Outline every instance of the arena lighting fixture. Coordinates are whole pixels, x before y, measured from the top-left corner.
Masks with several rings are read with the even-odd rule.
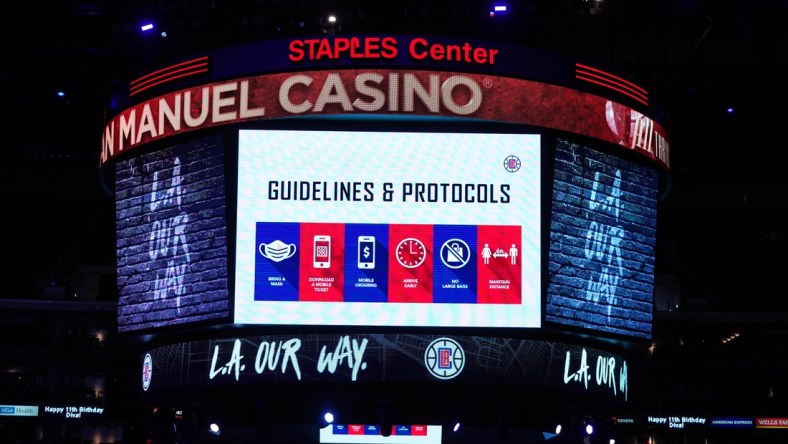
[[[334,415],[332,412],[328,411],[323,414],[322,418],[325,425],[329,425],[333,423],[334,421]]]
[[[335,23],[336,21],[336,16],[334,15],[329,15],[328,18],[328,22],[331,23]]]
[[[548,423],[555,424],[555,428],[551,431],[542,431],[543,440],[546,441],[557,437],[562,434],[563,429],[563,425],[561,421],[553,422],[552,421]]]
[[[460,430],[461,424],[461,417],[453,415],[446,417],[442,422],[442,429],[445,430],[453,432],[451,433],[456,433]]]
[[[321,429],[331,425],[337,420],[336,411],[334,404],[327,401],[323,401],[319,404],[317,413],[318,417],[317,419],[318,425]]]
[[[141,31],[146,32],[152,30],[154,27],[153,23],[148,23],[150,22],[146,23],[145,23],[140,27]]]
[[[491,16],[489,17],[493,17],[498,13],[505,13],[507,10],[507,6],[502,4],[495,4],[489,14]]]
[[[221,430],[220,426],[216,423],[211,423],[209,426],[209,431],[213,434],[217,436],[218,436],[221,434]]]
[[[318,424],[319,428],[324,428],[330,425],[335,423],[337,419],[337,406],[333,402],[325,400],[321,400],[317,405],[316,417]]]
[[[721,340],[723,344],[729,343],[730,342],[734,340],[740,336],[740,333],[736,332],[737,333],[732,333],[732,334],[726,337]]]
[[[452,398],[446,398],[442,407],[443,415],[440,422],[443,430],[447,433],[458,433],[461,427],[463,421],[472,416],[467,405],[462,401]]]
[[[583,420],[585,433],[588,437],[594,433],[594,421],[592,417],[590,416],[585,416]]]

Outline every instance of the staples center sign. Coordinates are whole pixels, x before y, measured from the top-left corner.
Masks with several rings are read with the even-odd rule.
[[[294,39],[284,42],[275,41],[264,47],[246,47],[249,58],[239,57],[240,50],[221,52],[172,65],[132,81],[126,103],[105,125],[102,136],[101,165],[135,147],[191,131],[258,120],[303,116],[348,114],[436,116],[464,118],[529,125],[573,133],[605,141],[642,154],[665,167],[669,167],[669,147],[666,132],[658,123],[635,109],[605,97],[575,89],[581,85],[582,73],[570,74],[578,67],[509,48],[494,47],[486,43],[448,42],[416,37],[375,36],[369,37],[333,37]],[[607,89],[638,88],[632,84],[612,75],[608,75]],[[155,88],[167,93],[137,102],[131,96]],[[190,86],[177,90],[172,86],[176,80]],[[271,57],[262,63],[259,50]],[[526,75],[543,81],[525,80]],[[598,70],[586,75],[599,76]],[[453,71],[463,68],[474,72]],[[490,73],[479,73],[482,68]]]
[[[351,59],[378,59],[391,60],[396,59],[402,50],[398,38],[394,36],[373,37],[337,37],[333,39],[322,38],[302,39],[295,39],[290,42],[288,58],[293,62],[314,61],[324,59],[335,60],[347,57]],[[494,65],[500,49],[472,45],[466,41],[461,44],[446,44],[438,42],[429,42],[426,38],[416,37],[408,40],[407,53],[410,58],[417,61],[428,60],[438,62],[456,62],[483,65],[487,64]]]

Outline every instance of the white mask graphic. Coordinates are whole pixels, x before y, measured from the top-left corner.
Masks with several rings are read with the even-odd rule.
[[[280,262],[293,256],[296,252],[296,244],[286,244],[280,240],[276,240],[270,243],[261,243],[258,247],[258,251],[262,256],[275,262]]]

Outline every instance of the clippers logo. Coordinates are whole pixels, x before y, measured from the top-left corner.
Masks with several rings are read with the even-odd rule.
[[[521,166],[521,160],[516,155],[510,155],[505,158],[504,162],[504,166],[505,170],[511,173],[517,172]]]
[[[439,358],[438,367],[440,369],[451,369],[451,348],[438,348],[438,354]]]
[[[439,338],[430,343],[425,352],[425,365],[432,375],[439,379],[445,380],[454,378],[463,370],[465,362],[465,357],[464,352],[459,343],[452,339],[448,338]]]
[[[152,358],[149,353],[145,355],[143,365],[142,374],[142,378],[143,390],[147,391],[149,387],[151,382],[152,372]]]

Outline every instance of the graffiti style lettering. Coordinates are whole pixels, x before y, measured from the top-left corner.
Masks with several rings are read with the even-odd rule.
[[[245,366],[242,362],[244,357],[241,353],[241,341],[237,338],[235,341],[233,350],[229,361],[224,365],[218,368],[216,368],[219,352],[219,345],[215,346],[210,368],[209,371],[209,379],[213,379],[220,374],[225,375],[234,371],[235,375],[235,380],[238,381],[241,372],[245,370]]]
[[[589,369],[590,368],[587,362],[587,353],[585,349],[583,349],[581,355],[581,359],[579,367],[575,372],[570,374],[570,368],[571,354],[568,350],[566,354],[564,373],[563,379],[565,384],[569,384],[571,382],[582,382],[587,390],[590,378]]]
[[[614,357],[606,357],[600,356],[597,358],[596,371],[596,383],[601,386],[606,385],[612,389],[615,396],[617,393],[615,378],[615,373],[616,361]]]
[[[339,340],[333,353],[326,353],[327,347],[324,345],[321,349],[317,365],[317,369],[319,373],[323,373],[326,369],[333,374],[336,370],[338,366],[347,360],[347,365],[352,371],[351,381],[357,381],[358,370],[364,370],[367,366],[366,362],[362,362],[364,353],[369,339],[364,338],[360,343],[355,339],[351,340],[350,336],[342,336]]]
[[[621,247],[625,234],[623,228],[606,224],[591,220],[587,232],[584,252],[586,259],[602,263],[600,272],[588,280],[586,291],[586,300],[596,303],[603,299],[607,302],[608,321],[610,320],[613,305],[618,305],[616,294],[620,280],[623,276],[623,261],[621,255]],[[599,171],[595,172],[589,203],[590,215],[596,213],[607,213],[617,221],[619,220],[621,194],[621,171],[617,170],[612,185],[603,190]]]
[[[611,390],[615,396],[621,393],[626,401],[628,397],[628,370],[626,361],[622,361],[616,376],[616,369],[617,365],[616,358],[612,356],[597,356],[593,369],[588,363],[587,351],[584,347],[581,352],[579,365],[574,372],[571,372],[572,364],[571,353],[567,350],[566,355],[563,378],[564,384],[577,383],[581,383],[587,390],[593,373],[596,387],[605,387]],[[615,377],[618,376],[618,386]]]
[[[259,345],[255,361],[255,370],[258,374],[262,374],[267,368],[270,372],[276,369],[280,356],[282,360],[280,373],[285,374],[288,366],[289,361],[298,380],[301,380],[301,374],[296,353],[301,348],[301,340],[296,338],[285,341],[274,341],[270,342],[264,341]]]
[[[623,275],[623,262],[621,256],[621,246],[625,232],[619,227],[606,226],[592,221],[587,232],[585,254],[587,259],[597,259],[607,264],[602,266],[600,272],[595,276],[589,279],[587,283],[586,300],[597,303],[604,298],[608,303],[608,318],[611,314],[612,306],[618,303],[616,294],[619,282]]]
[[[148,250],[151,261],[166,260],[166,266],[155,266],[156,272],[153,292],[154,300],[165,299],[170,296],[176,296],[176,305],[180,310],[180,297],[185,294],[184,281],[188,265],[191,261],[186,233],[189,222],[189,215],[182,212],[167,219],[153,221],[151,225]],[[177,157],[174,161],[170,186],[159,192],[159,172],[154,172],[151,188],[150,201],[148,205],[152,218],[156,213],[168,211],[173,208],[181,210],[183,190],[181,184],[181,160]]]
[[[614,216],[617,221],[619,217],[621,189],[621,170],[616,170],[615,177],[613,185],[609,193],[606,197],[600,197],[601,193],[599,193],[600,181],[600,173],[598,170],[595,174],[590,199],[589,208],[592,212],[597,210],[607,212]]]
[[[621,392],[624,396],[624,400],[628,400],[628,370],[626,361],[623,361],[621,368],[619,372],[619,387]]]

